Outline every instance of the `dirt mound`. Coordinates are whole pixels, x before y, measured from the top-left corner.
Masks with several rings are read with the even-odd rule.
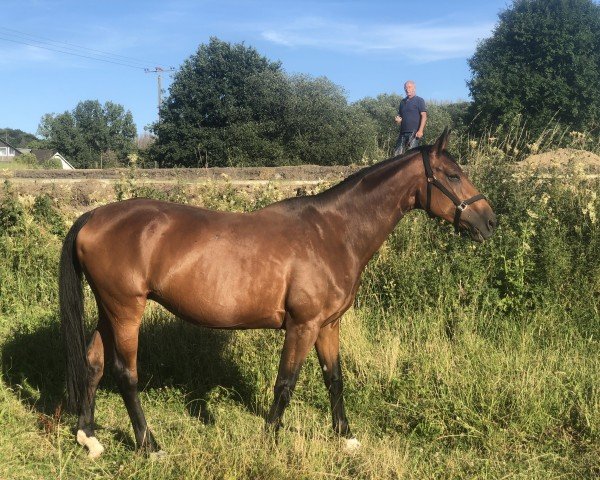
[[[600,156],[588,151],[566,148],[562,148],[555,150],[530,156],[518,164],[520,167],[545,171],[557,169],[563,170],[572,168],[575,169],[581,169],[586,173],[600,173]]]

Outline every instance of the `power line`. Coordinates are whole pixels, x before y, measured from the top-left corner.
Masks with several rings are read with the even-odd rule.
[[[162,74],[166,72],[172,72],[176,70],[172,67],[166,68],[158,66],[151,69],[144,66],[153,63],[133,58],[92,49],[64,42],[57,41],[43,37],[36,36],[5,27],[0,27],[0,40],[33,47],[86,59],[99,61],[127,67],[142,70],[146,73],[157,73],[158,89],[158,101],[159,113],[162,100]]]
[[[31,34],[7,27],[0,27],[0,32],[5,36],[15,35],[19,37],[23,37],[29,42],[34,41],[36,44],[32,46],[38,46],[37,44],[46,45],[57,48],[72,50],[74,49],[82,51],[78,53],[88,53],[97,56],[105,56],[112,60],[123,61],[129,63],[137,63],[145,66],[150,65],[155,65],[159,63],[154,61],[144,60],[95,49],[85,47],[71,43],[59,41],[45,37]],[[65,53],[62,49],[60,53]]]
[[[26,42],[5,38],[0,35],[0,40],[31,46],[38,48],[55,52],[62,53],[78,57],[83,58],[105,62],[137,69],[144,70],[144,67],[134,65],[126,63],[111,60],[97,57],[93,57],[66,51],[51,48]]]

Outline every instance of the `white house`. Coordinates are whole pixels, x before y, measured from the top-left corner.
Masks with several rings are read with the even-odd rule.
[[[0,162],[4,161],[8,162],[9,161],[13,161],[15,156],[19,155],[21,152],[15,147],[14,147],[5,140],[0,139]]]
[[[1,167],[1,162],[10,162],[14,161],[16,157],[22,154],[29,153],[33,154],[40,164],[52,159],[58,159],[61,163],[62,169],[74,169],[74,167],[67,161],[65,157],[56,150],[40,149],[34,149],[18,148],[13,146],[6,141],[0,139],[0,169]]]

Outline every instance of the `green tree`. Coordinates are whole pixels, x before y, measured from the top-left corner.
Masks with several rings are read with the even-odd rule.
[[[132,114],[121,105],[109,102],[102,105],[96,100],[88,100],[79,103],[73,110],[58,114],[46,114],[42,117],[38,129],[38,133],[44,140],[47,147],[56,149],[66,156],[73,165],[80,168],[96,167],[103,163],[103,158],[117,159],[121,162],[125,161],[127,155],[133,151],[135,147],[136,127],[133,121]]]
[[[1,139],[6,141],[15,147],[26,147],[28,143],[36,140],[36,137],[32,134],[23,131],[19,129],[4,128],[0,128],[0,139]]]
[[[291,94],[287,102],[286,115],[281,119],[282,133],[285,139],[286,151],[294,163],[325,165],[357,163],[375,158],[377,145],[377,135],[375,123],[362,111],[348,104],[344,91],[325,77],[314,78],[307,75],[294,75],[289,78]]]
[[[372,119],[376,126],[377,145],[383,156],[388,156],[392,154],[398,135],[398,126],[394,123],[394,118],[398,109],[402,96],[397,94],[381,94],[376,97],[367,97],[360,100],[355,103],[355,107],[361,110]]]
[[[361,159],[365,152],[371,152],[374,138],[368,136],[374,131],[368,118],[349,106],[342,90],[327,79],[299,75],[291,76],[282,71],[281,64],[263,57],[253,48],[240,44],[231,44],[212,37],[210,42],[199,47],[197,52],[186,60],[175,76],[167,98],[160,110],[160,121],[151,128],[157,139],[150,149],[150,156],[162,166],[205,166],[277,165],[283,163],[350,163]]]
[[[472,112],[476,125],[480,127],[516,122],[520,115],[531,130],[539,132],[554,119],[567,126],[577,129],[594,129],[600,125],[600,7],[591,0],[515,0],[511,7],[500,14],[498,23],[491,37],[481,42],[475,53],[468,61],[473,75],[468,84],[473,99]]]
[[[268,128],[258,128],[261,122],[274,108],[268,103],[282,86],[282,74],[279,62],[272,62],[259,55],[257,51],[242,44],[233,45],[211,37],[209,44],[200,46],[197,52],[185,61],[175,76],[168,96],[160,110],[160,121],[151,128],[159,140],[151,147],[151,153],[162,166],[228,165],[228,159],[237,154],[240,148],[247,150],[250,142],[255,151],[270,156],[265,145],[269,135]],[[239,127],[232,132],[233,125]]]

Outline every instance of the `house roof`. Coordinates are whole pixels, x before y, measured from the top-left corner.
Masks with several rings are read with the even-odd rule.
[[[48,160],[58,153],[58,151],[57,150],[49,149],[32,149],[30,153],[34,155],[40,163],[44,162]]]
[[[33,149],[29,152],[35,156],[39,163],[43,163],[52,158],[56,157],[60,159],[62,163],[64,168],[65,165],[74,170],[74,168],[66,159],[61,153],[54,149]]]
[[[19,151],[18,147],[16,147],[7,141],[0,138],[0,145],[4,145],[9,147],[15,150],[15,151]]]

